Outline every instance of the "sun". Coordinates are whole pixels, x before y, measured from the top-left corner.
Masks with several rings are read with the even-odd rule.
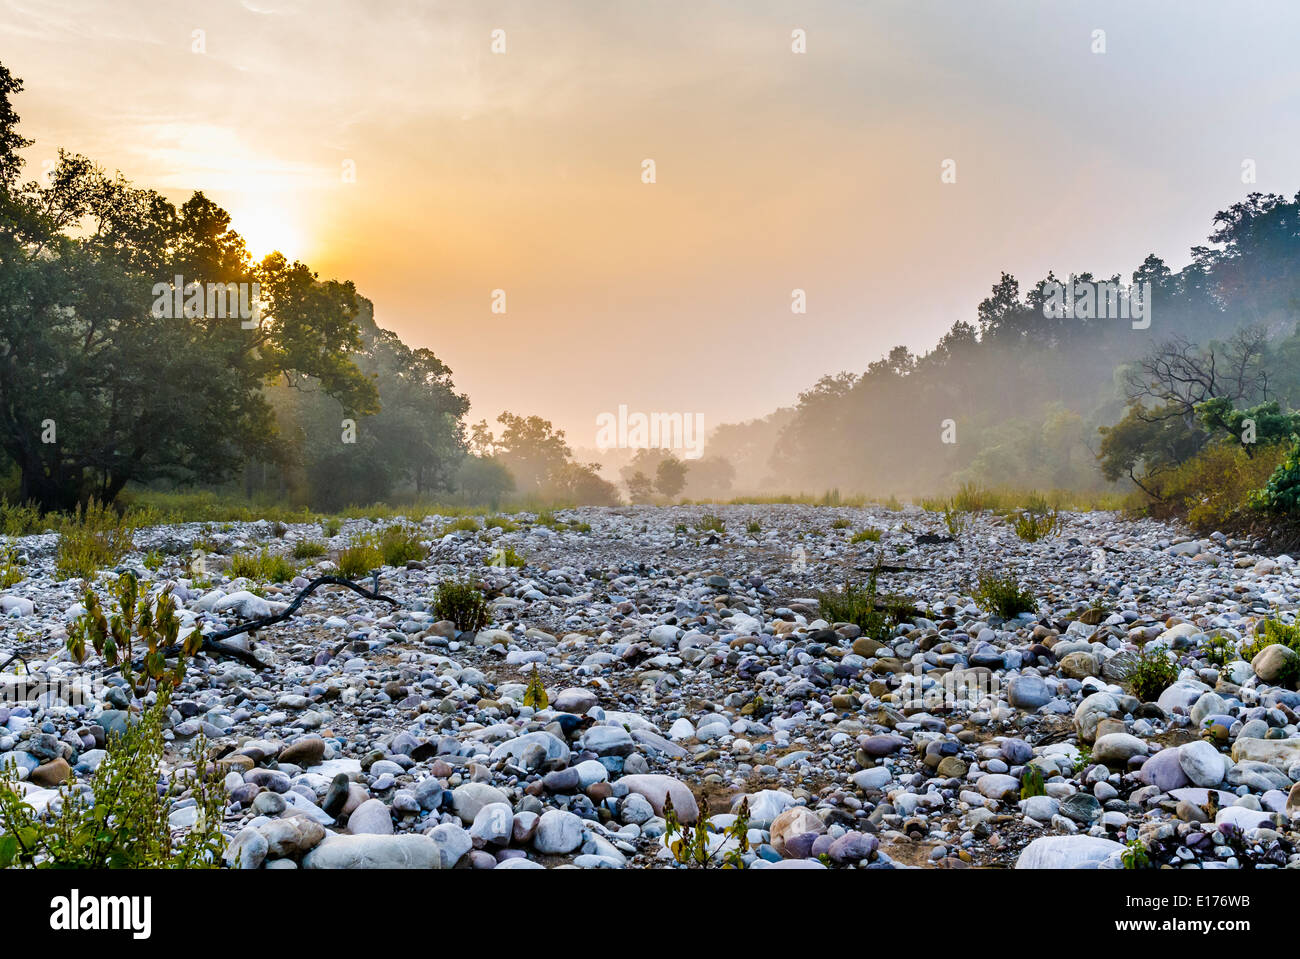
[[[259,203],[232,213],[231,228],[242,236],[253,260],[258,263],[268,254],[278,251],[291,261],[303,255],[305,236],[300,226],[287,211]]]

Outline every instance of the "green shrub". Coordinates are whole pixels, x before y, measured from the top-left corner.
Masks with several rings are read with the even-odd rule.
[[[762,530],[761,523],[756,520],[751,520],[747,522],[746,529],[746,533],[751,536],[754,537],[758,536]]]
[[[0,535],[13,537],[30,535],[41,532],[52,524],[43,519],[38,508],[33,503],[19,504],[10,504],[6,498],[0,498]]]
[[[347,579],[359,579],[369,575],[371,571],[384,565],[384,556],[379,544],[378,538],[374,532],[364,532],[354,536],[349,544],[340,551],[337,563],[340,574]]]
[[[857,544],[863,542],[870,542],[874,543],[879,542],[882,537],[882,531],[874,529],[865,529],[854,534],[850,539],[850,544]]]
[[[695,524],[696,530],[700,532],[714,532],[720,534],[725,533],[725,522],[715,514],[709,513],[703,515]]]
[[[326,545],[320,541],[312,540],[300,540],[295,545],[292,554],[295,559],[304,560],[317,558],[326,555],[328,551]]]
[[[1276,644],[1285,646],[1300,654],[1300,623],[1289,625],[1275,619],[1267,619],[1256,625],[1256,638],[1248,643],[1243,640],[1240,652],[1241,657],[1249,662],[1267,646]]]
[[[19,798],[16,769],[12,764],[0,771],[0,868],[19,867],[94,869],[170,869],[217,868],[226,843],[220,831],[226,804],[225,786],[213,767],[204,763],[190,778],[176,783],[165,793],[158,788],[159,766],[164,747],[162,732],[170,698],[165,688],[153,705],[122,734],[109,738],[108,753],[92,778],[93,801],[85,798],[80,790],[68,785],[61,790],[62,809],[57,817],[40,817]],[[189,792],[199,808],[198,822],[178,843],[172,840],[169,818],[175,802],[173,793],[181,788]],[[195,755],[202,756],[207,744],[200,737]]]
[[[156,549],[152,549],[142,558],[142,566],[151,572],[155,572],[162,567],[164,560],[163,554]]]
[[[473,516],[464,516],[457,519],[447,526],[442,532],[446,533],[463,531],[474,532],[478,531],[480,527],[478,522]]]
[[[328,518],[322,520],[320,524],[324,537],[331,538],[338,535],[342,527],[342,521],[337,518]]]
[[[849,520],[841,518],[834,520],[831,524],[831,529],[835,530],[846,529],[852,525]]]
[[[283,583],[292,580],[298,573],[297,567],[285,557],[263,548],[257,554],[247,553],[236,554],[232,558],[229,572],[233,578],[246,578],[259,583]]]
[[[117,564],[132,549],[134,532],[137,527],[136,519],[125,514],[120,516],[112,509],[92,499],[87,504],[84,509],[80,506],[61,523],[56,562],[56,571],[60,579],[75,577],[92,579],[100,569]]]
[[[513,532],[519,529],[518,525],[507,517],[497,515],[484,517],[484,528],[489,529],[496,528],[503,532]]]
[[[23,580],[25,576],[18,561],[18,552],[16,548],[0,548],[0,589],[4,589],[14,585]]]
[[[383,559],[383,564],[392,567],[400,567],[413,560],[422,560],[428,557],[428,551],[421,540],[422,534],[418,527],[410,524],[400,523],[385,528],[379,535],[377,544]]]
[[[105,617],[97,593],[88,586],[83,597],[85,612],[75,620],[65,642],[70,657],[79,664],[85,661],[88,646],[103,658],[108,667],[119,667],[125,680],[142,695],[153,682],[162,690],[179,685],[185,674],[188,660],[198,653],[204,639],[198,627],[190,632],[183,643],[178,642],[180,622],[175,613],[176,605],[169,586],[158,593],[155,604],[146,597],[140,599],[136,575],[128,570],[113,583],[110,591],[119,608],[110,620]],[[136,642],[143,644],[142,674],[138,683],[134,670],[135,646]],[[175,657],[175,665],[168,666],[167,656]]]
[[[840,592],[821,591],[817,595],[822,616],[830,622],[852,623],[860,628],[864,636],[878,640],[885,640],[894,626],[915,616],[918,611],[904,599],[896,596],[878,594],[878,576],[879,562],[864,587],[850,581]]]
[[[1294,515],[1300,512],[1300,441],[1296,441],[1286,452],[1269,477],[1264,487],[1251,495],[1249,502],[1252,507],[1272,512]]]
[[[1031,591],[1021,589],[1016,579],[1010,576],[999,576],[981,573],[973,597],[979,606],[996,614],[1004,619],[1011,619],[1023,612],[1037,612],[1037,603]]]
[[[463,631],[476,631],[487,625],[489,618],[488,606],[480,589],[469,580],[461,581],[448,580],[439,584],[436,590],[432,607],[433,614],[440,620],[448,620],[454,623],[457,629]]]
[[[1177,680],[1179,673],[1179,667],[1171,661],[1163,649],[1156,648],[1151,650],[1144,649],[1128,672],[1126,677],[1133,695],[1145,702],[1155,701],[1165,689]]]

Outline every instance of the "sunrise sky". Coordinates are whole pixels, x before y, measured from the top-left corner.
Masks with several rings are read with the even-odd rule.
[[[579,448],[594,444],[598,413],[618,410],[703,412],[706,429],[784,406],[825,372],[860,370],[897,342],[924,351],[957,319],[974,320],[976,305],[1005,268],[1027,284],[1049,271],[1128,272],[1153,250],[1178,268],[1210,230],[1212,214],[1255,189],[1293,194],[1300,188],[1300,122],[1300,73],[1300,5],[1293,2],[977,2],[973,0],[676,2],[216,0],[0,0],[0,59],[27,84],[16,103],[35,173],[64,146],[180,201],[199,188],[231,211],[256,253],[277,247],[330,277],[352,279],[375,304],[378,323],[439,354],[473,402],[472,421],[508,410],[552,418]],[[808,314],[791,314],[792,289],[807,290]],[[506,290],[508,314],[490,313],[491,292]],[[940,163],[956,159],[957,183],[940,183]],[[807,31],[807,54],[791,53],[793,29]],[[1256,161],[1258,183],[1242,184],[1242,160]],[[657,183],[641,183],[643,159],[656,161]],[[506,54],[491,52],[494,29],[505,30]],[[1091,52],[1095,29],[1105,30],[1106,53]]]

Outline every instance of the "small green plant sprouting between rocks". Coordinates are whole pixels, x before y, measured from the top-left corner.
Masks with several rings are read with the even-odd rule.
[[[1219,667],[1224,667],[1235,658],[1235,651],[1231,640],[1223,635],[1217,634],[1210,637],[1201,647],[1207,664]]]
[[[1126,677],[1133,695],[1145,702],[1155,701],[1165,689],[1178,679],[1179,667],[1171,661],[1162,648],[1143,649],[1137,660],[1129,669]]]
[[[321,520],[320,524],[323,535],[327,538],[332,538],[338,535],[342,527],[342,521],[337,518],[326,518]]]
[[[150,549],[142,559],[142,566],[151,572],[155,572],[161,568],[164,562],[164,558],[162,553],[155,549]]]
[[[705,867],[715,864],[717,852],[722,852],[721,868],[745,869],[744,857],[749,851],[748,835],[750,816],[748,797],[743,800],[734,820],[723,832],[724,839],[715,853],[710,851],[708,819],[709,809],[707,797],[700,799],[698,817],[693,827],[684,826],[678,819],[670,794],[665,794],[663,807],[666,844],[677,863]],[[734,847],[727,849],[734,839]]]
[[[120,667],[124,679],[141,695],[153,682],[161,689],[177,686],[185,675],[187,663],[202,648],[203,636],[199,628],[194,629],[178,644],[180,622],[176,615],[176,605],[169,586],[160,592],[152,604],[148,598],[139,598],[137,577],[129,571],[120,576],[110,589],[120,608],[110,619],[106,618],[95,591],[88,586],[84,595],[85,612],[75,620],[66,640],[67,651],[78,664],[85,661],[88,646],[101,656],[109,668]],[[142,675],[138,682],[135,675],[134,655],[137,640],[143,645]],[[169,654],[175,658],[175,664],[169,667],[167,661]]]
[[[546,709],[549,703],[549,698],[538,669],[534,668],[532,672],[524,694],[523,705],[538,710]]]
[[[875,529],[864,529],[854,534],[850,539],[850,544],[856,544],[864,542],[870,542],[874,543],[879,542],[882,536],[882,531]]]
[[[56,571],[61,579],[74,578],[92,579],[100,569],[111,566],[119,562],[132,548],[136,522],[125,515],[119,516],[112,508],[91,499],[83,510],[80,505],[62,523],[57,550]]]
[[[750,520],[746,526],[746,533],[751,536],[754,537],[758,536],[762,530],[761,523],[757,520]]]
[[[725,533],[725,523],[717,514],[707,513],[698,520],[695,525],[696,530],[700,532],[712,532],[720,534]]]
[[[850,623],[859,627],[865,637],[877,640],[886,640],[893,627],[917,614],[917,610],[902,597],[878,594],[878,580],[881,563],[878,556],[865,587],[849,581],[839,592],[822,591],[817,594],[821,613],[828,621]]]
[[[1034,510],[1026,510],[1018,513],[1012,523],[1014,529],[1017,535],[1022,541],[1031,542],[1037,542],[1042,539],[1060,532],[1063,526],[1058,512],[1054,510],[1045,510],[1041,512]]]
[[[503,533],[514,532],[519,529],[518,525],[506,516],[495,515],[493,516],[488,516],[484,518],[484,529],[497,529]]]
[[[489,619],[488,606],[480,589],[470,581],[447,580],[440,583],[436,590],[431,611],[441,620],[451,621],[460,631],[475,631],[484,627]]]
[[[232,578],[246,578],[257,583],[282,583],[290,581],[296,576],[298,571],[292,562],[280,554],[272,553],[264,547],[257,553],[245,553],[237,554],[232,557],[229,571]]]
[[[1025,766],[1022,775],[1020,797],[1024,799],[1045,795],[1045,787],[1042,773],[1040,769],[1031,763]]]
[[[979,606],[992,612],[1005,619],[1011,619],[1025,612],[1036,612],[1038,602],[1030,591],[1022,589],[1014,577],[1007,575],[1000,576],[985,573],[980,575],[973,596]]]
[[[516,552],[512,546],[507,546],[493,550],[487,560],[487,565],[502,568],[520,568],[526,565],[526,561],[523,556]]]
[[[1134,839],[1126,844],[1125,849],[1121,856],[1121,861],[1125,870],[1132,870],[1150,868],[1151,862],[1146,847],[1140,839]]]
[[[848,519],[841,518],[833,521],[829,527],[833,530],[841,530],[850,528],[852,524]]]
[[[169,689],[163,687],[155,703],[122,733],[110,736],[107,753],[90,783],[90,798],[72,783],[61,788],[58,814],[40,816],[22,800],[15,765],[0,768],[0,869],[12,867],[99,869],[164,869],[217,868],[226,843],[220,831],[226,804],[225,788],[213,764],[200,762],[190,776],[164,790],[159,787],[159,765],[164,749],[162,731],[169,704]],[[177,793],[187,791],[198,807],[197,822],[179,842],[173,842],[169,820]],[[200,737],[196,742],[196,757],[205,756],[207,743]]]

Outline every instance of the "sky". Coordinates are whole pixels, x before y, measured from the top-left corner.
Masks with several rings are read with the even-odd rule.
[[[1153,251],[1177,269],[1210,231],[1213,214],[1255,190],[1293,195],[1300,189],[1300,5],[1289,0],[1072,2],[972,0],[735,0],[731,2],[328,0],[0,0],[0,60],[27,85],[16,101],[35,174],[64,147],[180,202],[199,189],[229,210],[256,254],[278,248],[330,278],[349,279],[374,303],[376,322],[448,363],[476,421],[507,411],[551,418],[578,448],[594,446],[600,413],[700,413],[705,428],[768,414],[827,373],[862,370],[897,343],[924,352],[957,320],[969,320],[1003,269],[1028,286],[1048,272],[1128,273]],[[791,312],[793,290],[805,291],[807,313]],[[944,160],[955,160],[955,183],[941,180]],[[1254,160],[1256,183],[1242,183],[1244,161]],[[495,290],[505,291],[505,313],[492,313]],[[807,52],[795,53],[794,31],[803,31]],[[643,182],[645,160],[654,160],[654,183]]]

